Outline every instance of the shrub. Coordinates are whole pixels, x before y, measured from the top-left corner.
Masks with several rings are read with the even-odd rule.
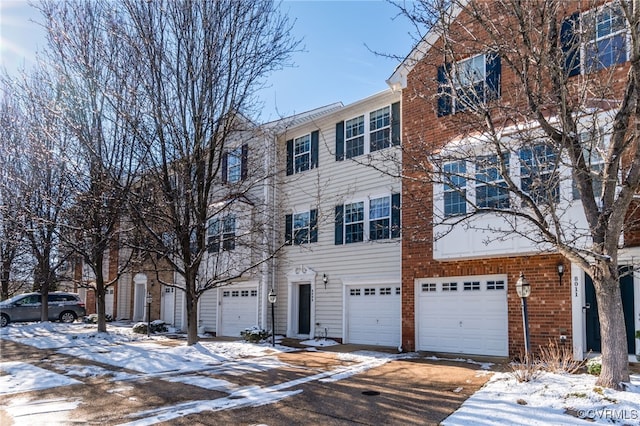
[[[240,333],[244,340],[253,343],[257,343],[268,338],[271,334],[267,331],[256,326],[252,327],[244,330]]]
[[[510,364],[511,370],[510,375],[515,378],[519,382],[528,382],[533,380],[539,377],[542,371],[541,368],[541,364],[535,360],[531,354],[527,354],[520,357],[519,362],[513,362]]]
[[[559,373],[565,373],[574,374],[585,365],[585,361],[580,361],[574,360],[572,350],[570,347],[563,345],[559,345],[550,339],[548,345],[544,347],[542,346],[539,347],[540,352],[539,361],[541,368],[548,372]]]
[[[97,324],[98,320],[98,315],[96,314],[91,314],[86,316],[85,316],[83,321],[86,323],[95,324]],[[113,321],[113,317],[111,315],[107,314],[106,313],[105,318],[106,322],[111,322]]]
[[[150,325],[150,333],[154,334],[157,333],[163,333],[168,331],[166,324],[161,320],[154,320]],[[147,322],[140,322],[133,325],[133,332],[141,334],[147,334]]]
[[[590,374],[598,376],[600,375],[602,367],[602,362],[601,357],[596,357],[588,360],[586,363],[587,372]]]

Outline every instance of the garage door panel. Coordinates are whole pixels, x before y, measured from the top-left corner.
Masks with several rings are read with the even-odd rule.
[[[221,300],[221,326],[219,332],[221,336],[240,337],[243,330],[257,325],[257,287],[252,287],[236,288],[223,290]]]
[[[492,277],[467,277],[426,280],[417,287],[418,333],[418,350],[485,355],[506,356],[508,352],[508,336],[506,290],[506,277],[490,276]]]
[[[367,344],[385,346],[396,346],[400,344],[400,337],[401,305],[400,294],[399,285],[375,285],[347,286],[346,310],[347,336],[346,340],[350,343]]]

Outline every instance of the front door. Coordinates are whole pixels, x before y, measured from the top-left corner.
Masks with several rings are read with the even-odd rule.
[[[586,351],[601,352],[601,346],[600,325],[595,294],[595,289],[592,280],[588,274],[585,274],[585,302],[587,349]],[[620,284],[627,338],[628,353],[635,354],[635,328],[633,323],[634,315],[634,290],[633,275],[626,270],[621,270]]]
[[[163,308],[162,311],[163,320],[165,323],[173,325],[174,323],[174,317],[175,295],[175,288],[168,286],[163,286],[164,290],[162,297]]]
[[[311,305],[311,284],[304,284],[299,286],[299,295],[298,328],[298,334],[310,334]]]

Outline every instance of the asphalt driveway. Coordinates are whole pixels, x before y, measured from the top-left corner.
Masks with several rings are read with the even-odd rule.
[[[351,365],[344,352],[371,349],[350,345],[340,345],[319,351],[301,350],[277,354],[282,364],[272,369],[235,376],[219,375],[216,371],[202,372],[210,377],[232,382],[239,389],[268,389],[272,391],[290,392],[290,396],[261,406],[243,402],[243,393],[230,395],[223,390],[207,389],[179,382],[169,382],[161,377],[150,376],[135,380],[115,383],[104,377],[77,378],[82,384],[10,395],[28,401],[42,401],[65,397],[83,401],[67,416],[67,420],[56,422],[55,413],[48,413],[46,417],[28,416],[13,419],[0,407],[0,422],[3,426],[13,424],[89,424],[112,425],[127,423],[136,424],[151,424],[148,417],[162,418],[162,407],[171,407],[175,417],[156,423],[168,425],[378,425],[424,425],[437,424],[458,408],[463,402],[486,382],[490,375],[477,364],[468,362],[435,360],[430,356],[417,356],[412,358],[393,360],[340,380],[327,380],[327,372],[334,372]],[[2,339],[0,345],[2,361],[23,361],[42,368],[55,370],[57,363],[87,365],[88,361],[63,355],[52,350],[43,350]],[[223,408],[215,410],[190,410],[199,402],[212,400],[224,401]],[[104,369],[117,370],[114,366],[100,365]],[[135,413],[147,413],[147,416],[131,417]]]

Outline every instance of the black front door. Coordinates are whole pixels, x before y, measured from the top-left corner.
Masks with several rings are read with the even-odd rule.
[[[595,291],[592,280],[588,274],[585,274],[585,301],[586,325],[587,351],[601,352],[601,345],[600,326],[597,309],[597,303],[595,295]],[[634,296],[633,275],[625,268],[621,273],[620,284],[627,338],[628,353],[635,354],[635,328],[633,323],[634,315]]]
[[[298,334],[310,334],[311,292],[311,285],[309,284],[299,285],[299,301],[298,324]]]

